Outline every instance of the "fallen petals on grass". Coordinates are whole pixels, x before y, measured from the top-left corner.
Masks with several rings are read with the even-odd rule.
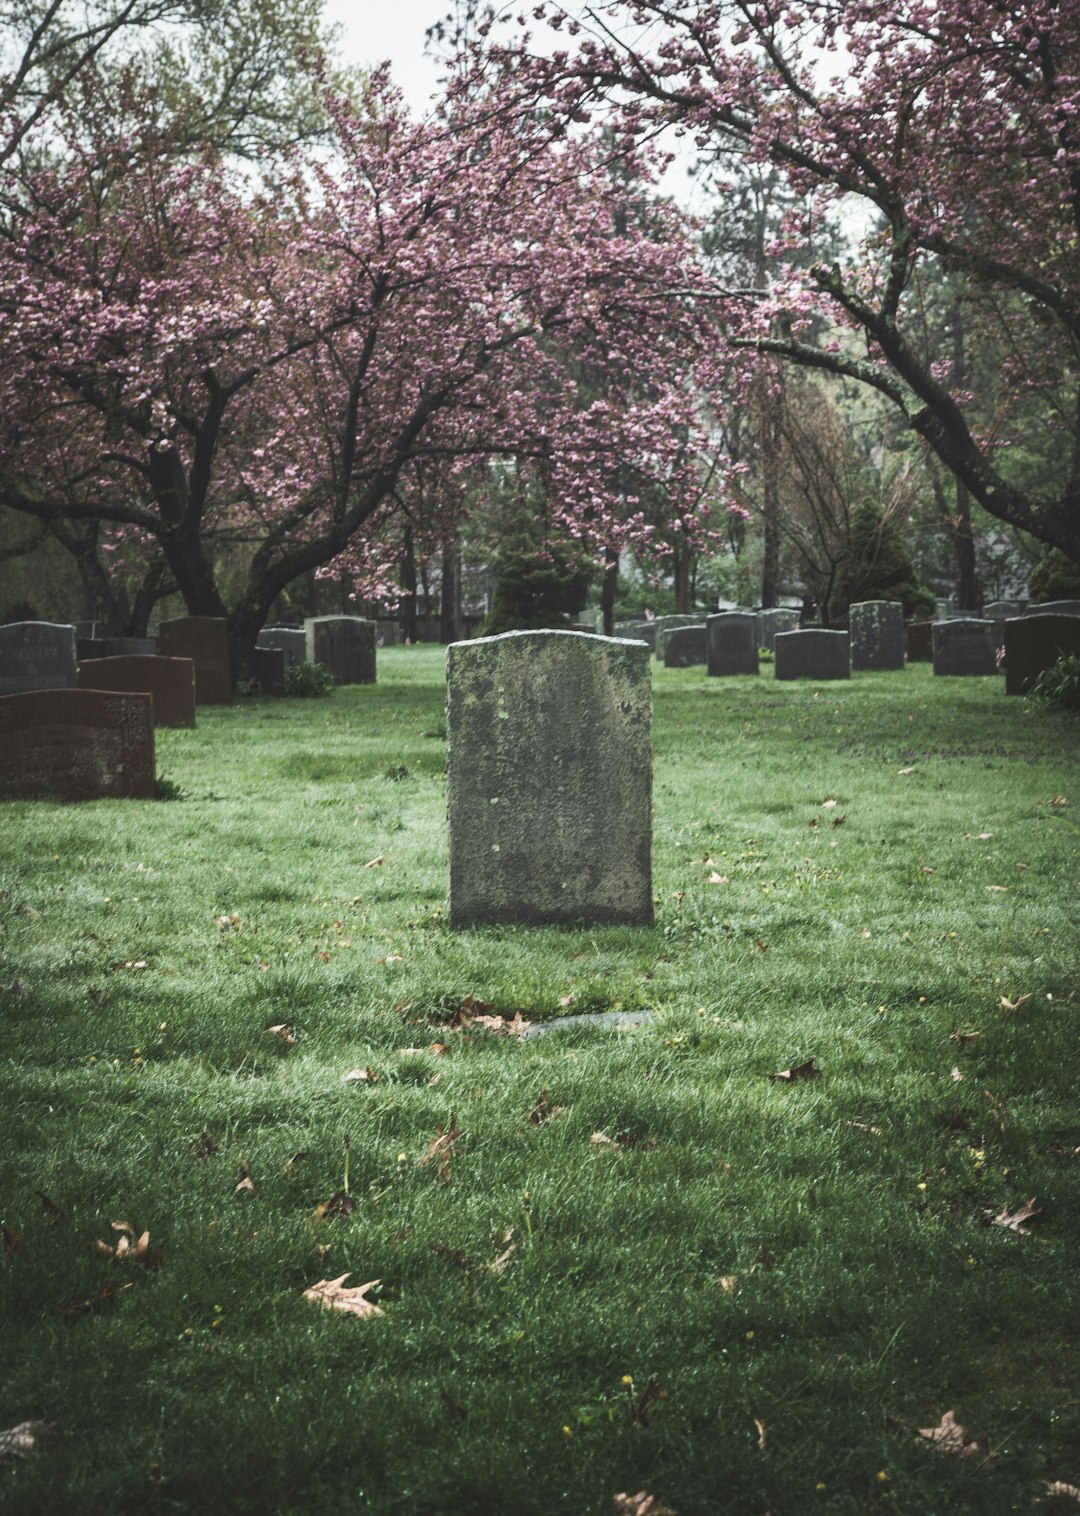
[[[384,1314],[382,1308],[366,1298],[366,1292],[382,1282],[376,1279],[359,1286],[345,1288],[345,1282],[350,1276],[350,1270],[333,1280],[323,1280],[304,1290],[303,1298],[318,1303],[325,1308],[360,1317]]]

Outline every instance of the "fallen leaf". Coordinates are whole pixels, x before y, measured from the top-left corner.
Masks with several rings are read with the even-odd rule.
[[[613,1495],[612,1502],[614,1516],[675,1516],[675,1512],[670,1508],[659,1503],[656,1497],[640,1490],[637,1494],[618,1493]]]
[[[388,855],[379,855],[362,866],[366,869],[373,869],[381,866],[387,861]]]
[[[932,876],[935,871],[933,867],[926,866],[922,866],[920,871],[923,875]]]
[[[211,1135],[206,1130],[201,1135],[190,1143],[187,1150],[188,1154],[200,1159],[204,1159],[212,1155],[217,1151],[218,1145]]]
[[[768,953],[770,946],[762,940],[755,940],[755,946],[758,951],[764,954]]]
[[[303,1298],[319,1303],[325,1308],[361,1317],[384,1313],[379,1306],[365,1298],[367,1291],[380,1283],[378,1279],[370,1281],[360,1286],[346,1288],[344,1282],[349,1277],[351,1270],[335,1279],[320,1281],[303,1291]]]
[[[949,1035],[949,1041],[965,1046],[981,1037],[981,1031],[966,1032],[958,1030]]]
[[[1002,1012],[1013,1012],[1018,1010],[1031,999],[1031,994],[1025,994],[1018,997],[1015,1002],[1011,1001],[1004,995],[1000,997],[1000,1004]]]
[[[446,1390],[440,1391],[440,1398],[449,1414],[458,1419],[466,1419],[468,1415],[467,1409],[458,1403]]]
[[[963,834],[965,840],[991,840],[994,834],[989,832],[977,834],[967,833]]]
[[[626,1130],[617,1134],[614,1139],[607,1137],[603,1132],[595,1132],[590,1139],[591,1143],[598,1146],[610,1146],[623,1150],[645,1150],[654,1148],[656,1144],[656,1138],[640,1138],[637,1133],[631,1130]],[[561,1110],[558,1106],[555,1110]]]
[[[821,1071],[815,1068],[813,1057],[801,1065],[767,1076],[771,1081],[776,1082],[793,1083],[804,1079],[809,1080],[821,1077]]]
[[[882,1135],[882,1129],[878,1126],[860,1122],[850,1121],[846,1121],[844,1124],[851,1129],[868,1134],[877,1135]]]
[[[989,885],[985,887],[986,892],[997,893],[1007,892],[1008,888],[1009,887],[997,885]]]
[[[953,1083],[964,1082],[965,1076],[959,1068],[960,1067],[954,1065],[951,1071],[950,1079]]]
[[[503,1251],[489,1264],[490,1270],[497,1275],[502,1275],[506,1270],[513,1255],[517,1249],[517,1243],[511,1240],[513,1235],[513,1228],[509,1228],[499,1241],[506,1244]]]
[[[908,776],[912,774],[916,771],[915,766],[902,768],[898,772],[898,776]]]
[[[865,941],[871,939],[872,935],[871,931],[869,929],[863,928],[860,934]]]
[[[256,1187],[253,1180],[245,1167],[240,1168],[238,1181],[235,1186],[234,1193],[246,1196],[254,1196],[256,1193]]]
[[[731,1275],[726,1276],[722,1276],[719,1281],[721,1288],[724,1293],[731,1294],[736,1293],[738,1288],[738,1280],[737,1276]]]
[[[833,808],[837,805],[837,801],[833,798],[829,797],[821,803],[821,807],[826,809]]]
[[[450,1045],[442,1042],[435,1042],[430,1045],[429,1051],[436,1056],[444,1056],[450,1052]]]
[[[535,1125],[541,1124],[548,1120],[556,1118],[565,1113],[565,1107],[549,1105],[548,1092],[545,1087],[541,1092],[534,1107],[528,1114],[528,1120]]]
[[[978,1458],[981,1464],[989,1462],[992,1457],[987,1439],[971,1437],[965,1428],[956,1422],[953,1410],[945,1411],[938,1426],[918,1430],[917,1442],[930,1445],[942,1452],[967,1458]]]
[[[378,1076],[369,1066],[362,1069],[358,1068],[350,1071],[342,1077],[342,1082],[363,1082],[374,1086],[378,1081]]]
[[[758,1254],[754,1262],[754,1271],[760,1268],[766,1271],[770,1271],[774,1268],[776,1261],[775,1256],[766,1244]]]
[[[0,1432],[0,1458],[24,1458],[35,1452],[40,1450],[38,1445],[54,1431],[52,1424],[40,1420],[23,1422]]]
[[[1063,808],[1067,806],[1068,802],[1066,798],[1060,795],[1056,795],[1052,799],[1050,803],[1052,807],[1059,808]]]
[[[296,1046],[296,1038],[292,1028],[287,1024],[278,1024],[265,1028],[265,1035],[277,1036],[286,1047]]]
[[[513,1018],[509,1020],[500,1015],[489,1016],[481,1015],[472,1018],[468,1025],[479,1027],[485,1030],[510,1035],[521,1036],[532,1023],[522,1017],[521,1013],[517,1012]]]
[[[129,1222],[112,1222],[112,1230],[120,1235],[114,1246],[100,1240],[96,1245],[96,1251],[108,1257],[115,1263],[133,1262],[149,1269],[160,1269],[163,1263],[163,1249],[159,1247],[151,1249],[149,1239],[150,1235],[147,1230],[138,1235]]]
[[[448,1182],[451,1176],[452,1145],[463,1133],[457,1129],[455,1112],[451,1112],[449,1125],[445,1133],[441,1123],[437,1125],[436,1136],[429,1140],[427,1153],[420,1160],[421,1166],[436,1163],[438,1179],[443,1182]]]
[[[982,1094],[990,1105],[992,1118],[997,1124],[999,1129],[1003,1134],[1006,1129],[1008,1113],[1000,1097],[985,1089]]]
[[[331,1219],[338,1217],[345,1217],[353,1213],[357,1208],[357,1203],[345,1190],[339,1190],[328,1200],[317,1206],[313,1213],[313,1217],[320,1220]]]
[[[64,1308],[62,1315],[68,1319],[76,1319],[86,1315],[99,1313],[112,1305],[118,1290],[114,1277],[110,1275],[93,1296]],[[118,1288],[124,1289],[131,1288],[129,1283]]]
[[[1048,1496],[1068,1498],[1080,1504],[1080,1487],[1059,1481],[1051,1481],[1043,1480],[1042,1482],[1046,1488]]]
[[[846,814],[842,814],[830,819],[829,825],[831,829],[843,825],[846,821]]]
[[[995,1225],[1022,1235],[1028,1235],[1030,1230],[1024,1223],[1042,1214],[1042,1208],[1035,1204],[1035,1196],[1010,1211],[1006,1207],[990,1219],[990,1225]]]
[[[303,1150],[294,1154],[286,1161],[281,1170],[282,1174],[287,1174],[299,1163],[307,1159],[310,1155],[308,1150]]]
[[[758,1418],[753,1418],[755,1427],[757,1431],[757,1444],[758,1450],[764,1452],[766,1447],[767,1437],[766,1425],[763,1420]]]
[[[725,885],[730,883],[729,876],[723,876],[714,871],[707,878],[706,882],[709,884]]]
[[[656,1401],[667,1399],[667,1393],[659,1380],[654,1378],[650,1380],[636,1402],[632,1402],[629,1411],[629,1420],[643,1425],[647,1423],[649,1410]]]

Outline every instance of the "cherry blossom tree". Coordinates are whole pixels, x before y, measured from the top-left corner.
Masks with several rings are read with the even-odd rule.
[[[484,18],[487,46],[471,84],[488,68],[498,73],[507,110],[543,109],[556,114],[567,131],[602,112],[628,149],[664,129],[676,129],[704,154],[721,147],[781,171],[799,200],[771,251],[773,278],[769,288],[732,290],[723,311],[730,342],[792,363],[858,381],[881,392],[985,511],[1080,559],[1080,7],[1055,0],[656,0],[593,0],[568,16],[561,5],[542,0],[516,19],[521,35],[507,35]],[[936,262],[995,330],[1001,353],[993,395],[980,407],[956,380],[952,352],[927,356],[917,326],[914,280]],[[826,215],[837,208],[864,228],[855,253],[800,263]],[[1056,468],[1026,471],[1017,457],[1020,429],[1031,424],[1035,396],[1041,424],[1056,438]]]
[[[69,531],[91,522],[116,575],[137,559],[166,570],[192,613],[228,616],[237,668],[243,667],[274,598],[299,575],[334,563],[371,592],[383,585],[402,536],[392,526],[417,468],[440,481],[428,525],[445,540],[462,498],[454,480],[480,457],[507,457],[544,471],[556,528],[590,550],[648,541],[652,529],[618,485],[627,468],[666,480],[675,500],[694,485],[685,439],[697,424],[695,361],[712,362],[716,335],[698,297],[709,292],[681,218],[668,209],[662,238],[619,227],[601,143],[591,138],[554,141],[541,118],[494,126],[487,102],[461,103],[441,121],[413,122],[381,75],[361,108],[333,103],[333,151],[275,153],[257,178],[210,151],[180,159],[160,147],[136,98],[102,111],[92,153],[82,137],[7,190],[12,222],[0,253],[0,505]],[[576,383],[575,364],[606,375],[602,389]]]

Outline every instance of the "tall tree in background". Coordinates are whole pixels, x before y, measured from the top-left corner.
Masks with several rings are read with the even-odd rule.
[[[734,292],[725,312],[731,343],[872,387],[891,402],[904,420],[988,514],[1080,559],[1080,7],[1051,0],[902,0],[885,7],[872,0],[809,0],[797,10],[773,0],[753,5],[726,0],[703,6],[696,0],[598,0],[570,23],[559,5],[538,3],[529,14],[571,38],[551,54],[531,47],[528,32],[507,41],[488,28],[488,54],[512,111],[542,103],[569,125],[608,111],[627,145],[671,125],[687,133],[699,149],[731,146],[780,171],[801,201],[784,228],[792,256],[757,297]],[[916,335],[912,280],[929,260],[940,260],[972,306],[993,305],[1008,344],[996,381],[990,427],[972,410],[970,390],[953,383],[954,354],[926,355]],[[840,205],[861,205],[871,228],[857,255],[798,267],[798,254],[813,241],[822,215]],[[1065,466],[1060,480],[1008,466],[1027,399],[1037,393]],[[832,324],[832,337],[811,325],[816,316]]]

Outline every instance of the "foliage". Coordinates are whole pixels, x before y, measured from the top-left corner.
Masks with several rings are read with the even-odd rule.
[[[569,561],[554,548],[542,556],[506,556],[496,566],[496,583],[491,610],[483,625],[483,635],[494,635],[512,630],[552,628],[566,628],[583,609],[592,573],[592,564]]]
[[[1080,598],[1080,560],[1073,559],[1056,549],[1047,549],[1029,575],[1028,588],[1032,601],[1038,603],[1051,600]]]
[[[1051,709],[1069,712],[1080,712],[1080,654],[1066,654],[1061,656],[1049,667],[1040,672],[1031,686],[1029,698],[1039,704]]]
[[[851,559],[844,565],[839,588],[845,611],[853,603],[866,600],[882,600],[902,602],[906,619],[929,619],[935,614],[934,594],[916,582],[914,567],[899,524],[885,516],[880,507],[865,501],[854,513],[851,525]]]
[[[283,685],[283,693],[286,697],[302,699],[323,698],[333,693],[336,687],[335,681],[332,671],[324,665],[306,660],[298,660],[286,668]]]

